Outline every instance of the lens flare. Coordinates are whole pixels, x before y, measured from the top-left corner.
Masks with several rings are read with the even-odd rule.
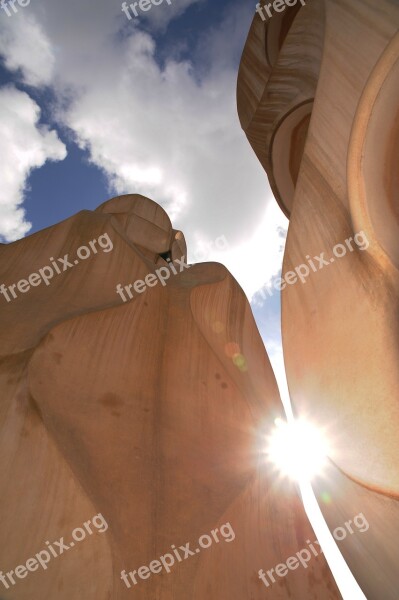
[[[282,474],[299,482],[310,481],[317,475],[321,475],[327,462],[328,446],[326,438],[322,431],[304,419],[293,420],[288,422],[276,418],[275,427],[267,441],[266,453],[269,459]]]

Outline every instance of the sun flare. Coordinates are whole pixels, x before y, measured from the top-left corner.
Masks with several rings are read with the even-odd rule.
[[[308,481],[321,474],[327,461],[328,445],[326,437],[322,431],[304,419],[299,419],[287,422],[276,418],[274,428],[267,440],[266,453],[269,459],[283,475],[287,476],[299,482]]]

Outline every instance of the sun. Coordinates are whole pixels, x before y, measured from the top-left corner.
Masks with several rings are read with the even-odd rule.
[[[322,474],[327,461],[328,445],[326,437],[322,431],[305,419],[299,419],[288,421],[276,419],[274,428],[267,440],[265,452],[268,458],[282,474],[298,482],[310,481],[315,477]]]

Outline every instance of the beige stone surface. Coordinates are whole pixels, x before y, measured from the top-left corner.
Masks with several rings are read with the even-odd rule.
[[[351,537],[344,552],[369,600],[396,598],[399,585],[397,562],[399,475],[399,370],[398,175],[399,3],[386,0],[321,0],[307,3],[299,12],[290,8],[265,24],[256,16],[247,40],[238,80],[238,107],[243,129],[268,176],[277,200],[290,219],[283,274],[323,253],[328,262],[320,269],[310,271],[307,281],[285,286],[282,292],[282,331],[288,383],[295,412],[327,430],[331,448],[330,457],[341,471],[332,468],[331,479],[317,484],[328,488],[333,499],[330,507],[322,506],[331,527],[340,519],[345,521],[367,506],[373,540],[365,535],[357,545]],[[333,248],[363,230],[370,244],[367,250],[356,248],[339,259],[333,256]],[[384,577],[375,574],[380,565],[384,555]],[[273,45],[273,60],[265,49]],[[382,499],[388,510],[379,510]],[[359,484],[350,484],[344,474]]]

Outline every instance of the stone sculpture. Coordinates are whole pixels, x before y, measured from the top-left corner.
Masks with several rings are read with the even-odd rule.
[[[311,418],[314,424],[328,430],[331,463],[326,477],[314,483],[321,505],[331,529],[363,510],[370,523],[370,531],[360,539],[352,536],[339,545],[368,600],[395,600],[399,586],[397,559],[399,551],[399,445],[398,370],[399,239],[398,176],[399,113],[398,102],[399,76],[399,2],[386,0],[316,0],[287,9],[264,22],[258,14],[253,19],[240,66],[237,97],[240,120],[249,141],[268,176],[276,199],[290,220],[283,272],[291,271],[323,253],[322,269],[310,270],[306,281],[288,285],[282,290],[282,320],[284,355],[291,398],[297,414]],[[366,251],[345,249],[344,241],[361,232],[369,245]]]
[[[152,280],[148,277],[155,269],[170,268],[170,261],[182,261],[187,254],[183,233],[174,230],[164,209],[145,197],[133,195],[110,199],[93,212],[85,210],[61,223],[1,248],[1,281],[11,299],[1,296],[1,451],[0,566],[9,589],[0,583],[1,595],[4,599],[121,600],[133,597],[151,600],[255,599],[319,598],[333,600],[340,597],[323,555],[292,572],[267,590],[258,576],[258,569],[279,564],[305,547],[314,537],[295,486],[279,477],[264,457],[265,437],[282,411],[276,383],[245,295],[224,267],[214,263],[197,264],[171,275],[166,285],[128,288],[142,290],[126,303],[116,292],[117,286]],[[60,538],[69,546],[72,531],[95,515],[101,515],[109,529],[89,536],[33,572],[16,569],[29,559]],[[186,546],[190,542],[191,553],[166,571],[150,574],[148,566],[165,554]],[[228,543],[224,538],[197,552],[198,540],[216,530],[234,532]],[[10,585],[9,571],[14,572],[15,585]],[[53,277],[42,266],[53,268]],[[133,571],[136,583],[127,575]]]

